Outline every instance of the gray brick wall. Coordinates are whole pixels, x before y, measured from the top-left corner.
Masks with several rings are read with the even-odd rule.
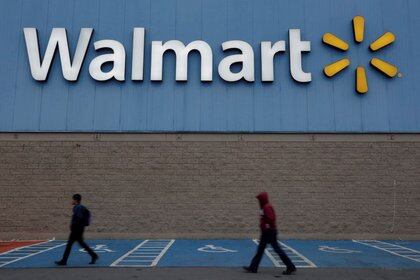
[[[279,228],[283,236],[301,238],[420,238],[420,146],[419,135],[404,136],[382,135],[360,136],[320,135],[149,135],[51,134],[0,134],[0,239],[66,237],[71,211],[70,196],[79,191],[84,197],[84,203],[93,212],[93,224],[88,230],[88,237],[131,238],[151,237],[222,238],[246,238],[258,235],[258,205],[254,197],[260,191],[268,191],[277,212]]]

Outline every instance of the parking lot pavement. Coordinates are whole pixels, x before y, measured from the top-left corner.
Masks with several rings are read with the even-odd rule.
[[[83,248],[74,247],[67,266],[77,269],[84,268],[148,268],[152,271],[156,268],[230,268],[234,271],[249,263],[256,251],[258,240],[244,239],[231,240],[225,239],[191,240],[187,239],[148,239],[144,240],[88,240],[88,243],[100,257],[95,265],[89,265],[90,257]],[[420,241],[364,240],[284,240],[280,242],[284,250],[299,269],[376,269],[395,270],[399,269],[414,270],[420,270]],[[62,240],[52,240],[16,248],[0,254],[0,270],[57,268],[53,261],[60,259],[63,253],[66,242]],[[281,269],[284,265],[272,249],[267,248],[260,266],[264,269],[276,268]]]
[[[409,280],[415,280],[419,279],[420,269],[415,270],[367,269],[318,268],[314,269],[308,268],[303,268],[298,271],[296,275],[284,276],[281,274],[282,268],[264,268],[257,274],[250,274],[242,272],[240,268],[205,268],[200,268],[57,268],[53,269],[49,268],[29,269],[12,269],[0,270],[0,279],[5,280],[24,280],[28,279],[35,280],[62,280],[87,279],[92,280],[131,279],[154,280],[158,279],[167,280],[217,280],[241,280],[254,279],[263,280],[267,279],[318,280]]]

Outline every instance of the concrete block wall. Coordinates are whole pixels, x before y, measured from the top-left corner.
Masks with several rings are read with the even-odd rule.
[[[281,237],[306,238],[420,238],[420,134],[377,135],[317,134],[115,134],[62,134],[2,133],[0,137],[0,239],[66,238],[71,212],[70,200],[73,193],[82,193],[83,203],[91,209],[94,223],[88,228],[87,238],[250,238],[258,235],[258,204],[254,197],[259,191],[268,191],[277,212]]]

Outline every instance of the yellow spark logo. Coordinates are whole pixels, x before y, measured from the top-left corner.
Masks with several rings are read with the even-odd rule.
[[[391,64],[378,58],[371,58],[370,64],[385,75],[391,78],[395,77],[398,73],[398,68]],[[324,67],[324,71],[325,75],[331,78],[332,77],[350,65],[350,61],[347,57],[337,61]],[[368,92],[368,84],[365,68],[359,65],[356,69],[356,92],[363,94]],[[348,43],[331,33],[325,33],[323,36],[323,42],[326,44],[346,52],[349,48]],[[358,43],[362,43],[364,39],[365,19],[361,16],[355,16],[353,20],[354,40]],[[373,51],[377,51],[394,42],[395,40],[395,35],[390,32],[386,32],[372,43],[370,45],[370,49]]]

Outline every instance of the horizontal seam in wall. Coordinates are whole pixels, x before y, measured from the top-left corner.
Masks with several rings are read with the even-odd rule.
[[[211,134],[201,133],[140,133],[0,133],[0,141],[46,141],[79,142],[93,142],[97,141],[104,142],[200,142],[300,142],[394,142],[420,142],[420,133],[404,134],[391,134],[387,133],[381,134],[242,134],[234,133],[230,134],[218,133]]]

